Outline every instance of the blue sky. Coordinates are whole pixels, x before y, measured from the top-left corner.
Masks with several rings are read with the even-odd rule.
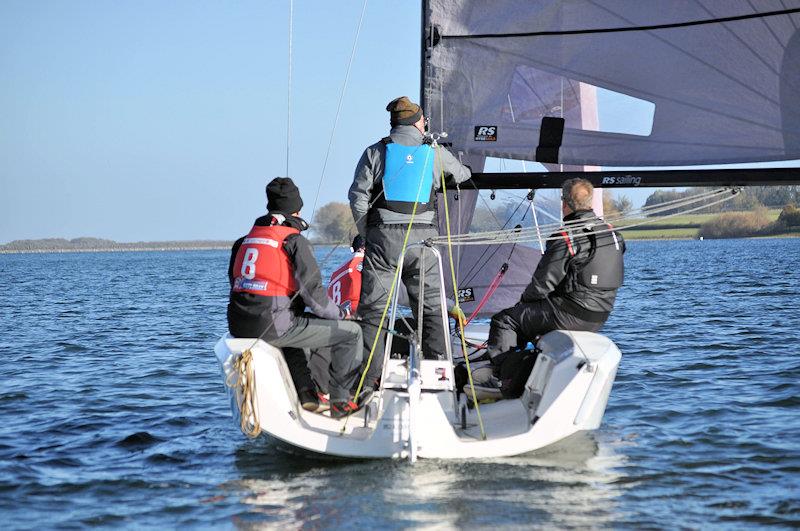
[[[264,187],[269,178],[286,173],[286,124],[288,2],[137,1],[133,2],[3,0],[0,4],[0,211],[0,242],[24,238],[98,236],[124,241],[182,239],[234,239],[264,210]],[[368,7],[346,99],[319,201],[345,200],[353,169],[364,147],[387,133],[386,102],[401,94],[417,97],[419,90],[419,16],[412,4],[404,13],[405,21],[398,23],[396,4],[374,2]],[[309,213],[320,177],[362,2],[297,2],[294,9],[291,174],[303,190]]]
[[[0,243],[27,238],[96,236],[123,241],[186,239],[233,239],[247,230],[253,218],[264,212],[264,185],[273,177],[286,174],[288,0],[227,2],[194,0],[91,1],[3,0],[0,8]],[[353,170],[364,147],[387,133],[386,102],[402,94],[419,98],[419,10],[417,2],[375,2],[369,3],[339,123],[318,202],[345,201]],[[303,214],[310,215],[363,2],[307,1],[294,3],[292,117],[289,172],[301,188],[306,204]],[[630,114],[608,105],[599,118],[607,125]],[[623,191],[641,205],[653,189]]]

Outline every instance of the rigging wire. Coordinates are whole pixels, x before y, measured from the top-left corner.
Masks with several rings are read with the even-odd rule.
[[[368,1],[364,0],[353,43],[347,67],[344,81],[342,87],[335,117],[331,132],[329,141],[324,160],[320,178],[312,209],[312,214],[310,219],[313,221],[318,201],[330,155],[345,95],[354,59]]]
[[[353,400],[357,402],[360,394],[364,386],[364,382],[374,356],[389,309],[392,303],[393,296],[401,277],[401,262],[398,260],[391,285],[385,305],[378,323],[378,328],[374,339],[362,373],[355,391]],[[413,227],[422,190],[423,179],[420,179],[414,205],[407,225],[401,250],[401,256],[405,254],[409,241],[410,234]],[[345,432],[350,415],[348,414],[343,425],[340,434]],[[428,161],[431,156],[432,150],[428,150],[423,166],[427,165]],[[386,370],[385,358],[382,370]]]
[[[462,276],[461,284],[469,283],[473,281],[475,277],[479,274],[485,264],[486,265],[501,248],[498,247],[492,251],[488,246],[474,262],[468,271],[465,272]],[[512,220],[526,199],[527,198],[522,198],[503,224],[497,231],[503,231]],[[486,254],[490,252],[492,253],[487,257]]]
[[[647,219],[626,225],[621,225],[611,229],[599,230],[595,231],[596,235],[607,232],[625,230],[657,222],[657,221],[700,210],[722,203],[731,199],[739,193],[739,189],[721,189],[713,192],[684,200],[685,205],[675,204],[662,208],[653,208],[650,212],[660,212],[674,209],[679,206],[689,206],[702,200],[712,199],[722,196],[714,201],[681,211],[665,214],[659,218]],[[532,229],[523,229],[512,231],[491,231],[454,236],[451,240],[453,245],[482,245],[488,243],[498,244],[505,243],[535,241],[536,235]],[[594,223],[580,220],[575,220],[563,224],[555,229],[579,230]],[[441,236],[430,241],[434,244],[444,245],[449,242]],[[562,237],[559,233],[544,239],[547,241],[556,240]],[[616,221],[625,221],[622,217]]]
[[[460,318],[456,318],[456,323],[459,329],[463,355],[465,360],[465,366],[467,371],[468,379],[479,425],[482,440],[487,438],[480,409],[479,402],[477,398],[465,340],[464,323]],[[454,268],[452,246],[450,243],[451,238],[449,208],[445,200],[444,207],[446,222],[446,231],[447,245],[454,298],[455,307],[458,308],[458,295],[457,280]],[[446,181],[443,168],[442,167],[441,178],[441,184],[446,198]],[[437,144],[435,147],[440,148]]]
[[[666,212],[687,205],[699,202],[725,193],[730,189],[725,188],[702,193],[694,196],[679,198],[648,207],[643,207],[623,216],[617,216],[605,219],[606,221],[613,222],[623,221],[628,218],[632,218],[639,219],[638,216],[651,216],[659,213]],[[540,226],[542,230],[547,228],[546,232],[550,232],[561,229],[563,227],[570,227],[584,223],[580,220],[574,220],[563,222],[559,220],[558,222]],[[468,239],[473,236],[478,237],[481,233],[477,233],[459,235],[460,239]],[[532,229],[524,229],[528,232]],[[484,231],[487,233],[492,231]]]
[[[290,154],[291,128],[291,97],[292,75],[292,52],[293,16],[293,0],[289,0],[288,42],[288,69],[287,92],[287,122],[286,145],[286,177],[290,176],[289,170]]]

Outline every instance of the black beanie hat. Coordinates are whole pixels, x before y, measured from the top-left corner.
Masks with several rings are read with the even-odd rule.
[[[291,178],[285,177],[277,177],[270,182],[266,187],[266,193],[268,201],[267,208],[269,212],[276,212],[284,214],[292,214],[300,211],[303,205],[299,190],[293,182]]]
[[[357,234],[354,238],[352,242],[351,247],[354,252],[358,251],[360,249],[365,248],[365,239],[359,234]]]
[[[402,96],[393,100],[387,105],[386,110],[390,112],[390,123],[392,126],[399,125],[413,125],[422,117],[423,113],[421,108],[418,104],[414,103],[406,96]]]

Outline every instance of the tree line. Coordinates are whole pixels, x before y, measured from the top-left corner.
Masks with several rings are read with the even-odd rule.
[[[783,208],[784,206],[800,204],[800,186],[755,186],[751,187],[743,187],[740,192],[732,199],[707,208],[703,212],[714,213],[720,212],[749,211],[754,210],[760,207],[775,208]],[[717,188],[703,187],[681,191],[663,190],[657,190],[649,196],[645,203],[645,207],[655,206],[666,202],[685,198],[705,192],[712,191]],[[665,213],[674,213],[674,209]]]
[[[704,213],[739,212],[738,218],[726,217],[728,223],[737,226],[759,227],[759,230],[774,230],[780,232],[783,228],[796,226],[796,209],[792,210],[793,205],[800,204],[800,186],[757,186],[745,187],[734,198],[703,210]],[[497,202],[492,202],[491,208],[479,202],[476,206],[470,228],[472,232],[512,228],[518,225],[528,226],[532,225],[529,203],[525,201],[498,198]],[[331,202],[319,208],[314,217],[312,228],[317,240],[328,243],[350,241],[356,232],[349,205],[342,202]],[[635,208],[628,195],[606,191],[603,197],[605,217],[612,217],[629,214]],[[645,207],[651,207],[669,201],[690,197],[715,188],[691,188],[683,191],[667,190],[656,190],[645,201]],[[781,208],[792,207],[785,210],[771,228],[766,227],[771,223],[759,209],[768,208]],[[742,212],[750,213],[749,220],[745,222]],[[660,215],[675,213],[678,209],[658,214]],[[709,237],[712,228],[707,229]],[[539,222],[548,223],[552,220],[543,221]]]
[[[134,242],[128,242],[122,243],[107,239],[88,237],[81,237],[72,239],[56,238],[34,239],[15,240],[6,244],[0,245],[0,252],[45,252],[68,251],[121,251],[144,250],[178,250],[231,248],[232,241],[207,240],[191,241]]]

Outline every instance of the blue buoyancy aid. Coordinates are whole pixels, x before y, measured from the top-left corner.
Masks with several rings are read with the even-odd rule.
[[[384,192],[376,200],[374,206],[405,214],[412,214],[416,202],[416,213],[426,212],[432,208],[434,190],[433,186],[434,150],[430,145],[425,144],[413,146],[407,146],[391,142],[391,139],[383,139],[386,150],[384,165],[384,171],[379,184],[374,191],[375,195]]]

